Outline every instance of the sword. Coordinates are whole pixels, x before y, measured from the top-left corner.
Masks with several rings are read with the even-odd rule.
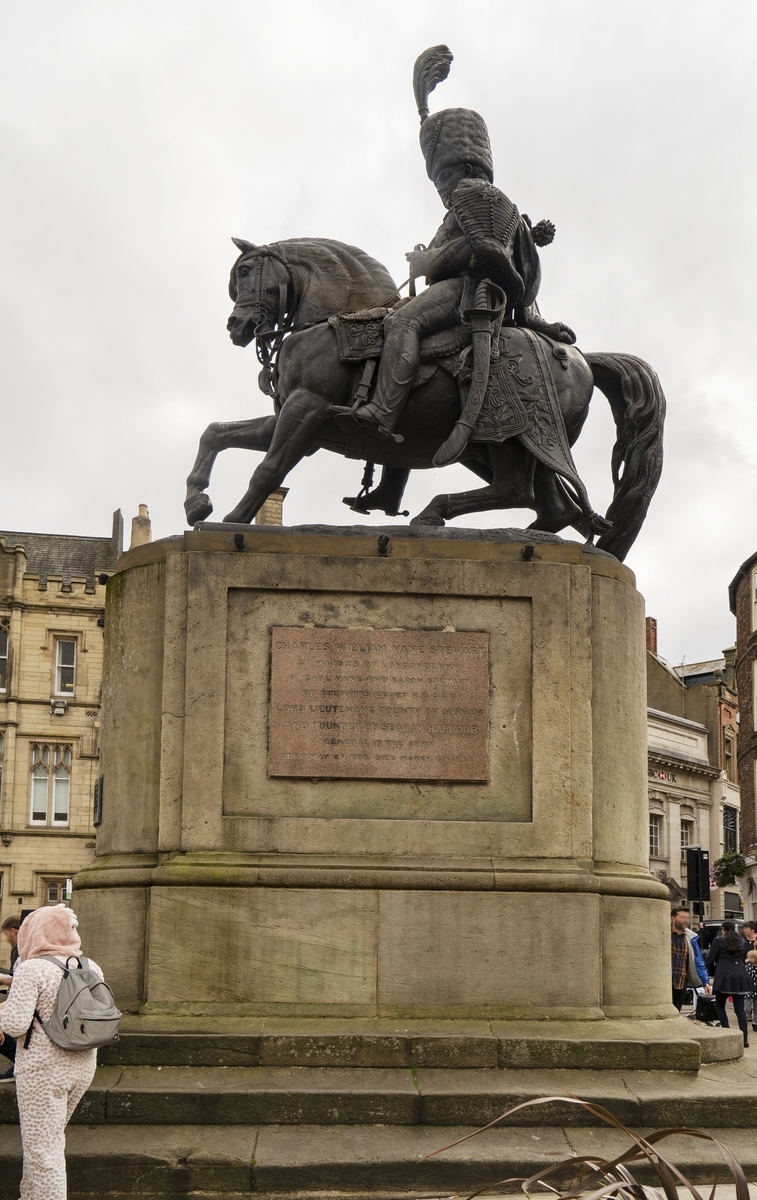
[[[485,280],[480,282],[476,290],[473,308],[462,312],[463,321],[471,327],[473,350],[473,366],[470,388],[461,416],[449,436],[434,456],[432,462],[435,467],[448,465],[456,461],[463,452],[474,429],[486,395],[492,351],[492,333],[499,325],[506,300],[505,293],[489,281]],[[494,295],[494,307],[488,307],[490,287]]]

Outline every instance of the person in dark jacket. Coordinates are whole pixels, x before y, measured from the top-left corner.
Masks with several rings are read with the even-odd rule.
[[[11,945],[10,964],[10,975],[0,971],[0,989],[4,989],[10,986],[15,965],[19,955],[17,943],[21,921],[18,916],[14,915],[7,918],[0,927],[4,940]],[[16,1046],[15,1040],[10,1038],[5,1040],[0,1050],[0,1054],[9,1061],[10,1067],[0,1074],[0,1079],[7,1079],[12,1077],[14,1073],[15,1055]]]
[[[722,1027],[729,1028],[729,1023],[726,1011],[726,1002],[729,995],[733,998],[734,1008],[744,1041],[744,1046],[748,1047],[748,1026],[745,1005],[746,998],[752,990],[752,984],[746,969],[745,956],[749,948],[747,941],[737,933],[734,922],[725,920],[721,928],[721,933],[714,941],[706,959],[707,968],[714,976],[713,987],[718,1018]]]

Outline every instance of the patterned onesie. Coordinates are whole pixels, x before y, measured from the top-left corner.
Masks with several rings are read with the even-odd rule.
[[[28,1050],[22,1043],[37,1011],[45,1022],[52,1016],[63,976],[62,971],[51,961],[35,958],[17,964],[7,1001],[0,1011],[0,1026],[5,1034],[18,1038],[15,1074],[23,1147],[23,1176],[21,1184],[21,1200],[66,1200],[65,1128],[79,1101],[92,1082],[96,1067],[96,1050],[66,1051],[54,1045],[35,1020]],[[89,959],[89,967],[102,976],[98,966]]]
[[[757,965],[746,961],[745,966],[752,985],[752,992],[746,997],[747,1013],[753,1024],[753,1029],[757,1029]]]

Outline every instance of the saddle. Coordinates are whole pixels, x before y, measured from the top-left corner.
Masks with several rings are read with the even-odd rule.
[[[339,313],[328,318],[328,324],[335,330],[341,362],[359,362],[380,358],[383,347],[383,326],[385,318],[394,310],[387,308],[374,308],[357,312]],[[459,323],[449,329],[429,336],[421,341],[420,350],[421,361],[445,359],[457,353],[471,343],[471,330]]]
[[[571,483],[583,499],[585,490],[573,460],[555,383],[554,372],[568,370],[568,353],[564,344],[526,328],[506,326],[500,332],[493,350],[485,394],[468,439],[472,442],[500,443],[517,436],[536,459]],[[346,363],[365,364],[354,397],[356,404],[367,400],[383,346],[383,322],[392,310],[384,307],[357,312],[336,314],[327,320],[336,333],[340,360]],[[466,407],[472,371],[472,329],[460,324],[421,341],[421,363],[435,363],[457,378],[461,393],[461,409]],[[422,364],[415,386],[428,379]],[[353,457],[363,457],[358,450]]]

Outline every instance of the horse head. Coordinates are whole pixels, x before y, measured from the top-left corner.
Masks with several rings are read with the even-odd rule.
[[[327,319],[331,314],[389,304],[398,299],[395,283],[384,266],[358,248],[330,239],[313,238],[289,239],[266,246],[257,246],[242,239],[232,238],[241,253],[232,269],[229,290],[235,306],[226,326],[235,345],[247,346],[254,337],[262,337],[275,331],[296,330]]]
[[[241,253],[232,268],[228,292],[235,303],[226,325],[234,345],[245,347],[256,337],[261,337],[284,328],[291,304],[291,280],[285,263],[267,246],[257,246],[243,239],[232,238]]]

